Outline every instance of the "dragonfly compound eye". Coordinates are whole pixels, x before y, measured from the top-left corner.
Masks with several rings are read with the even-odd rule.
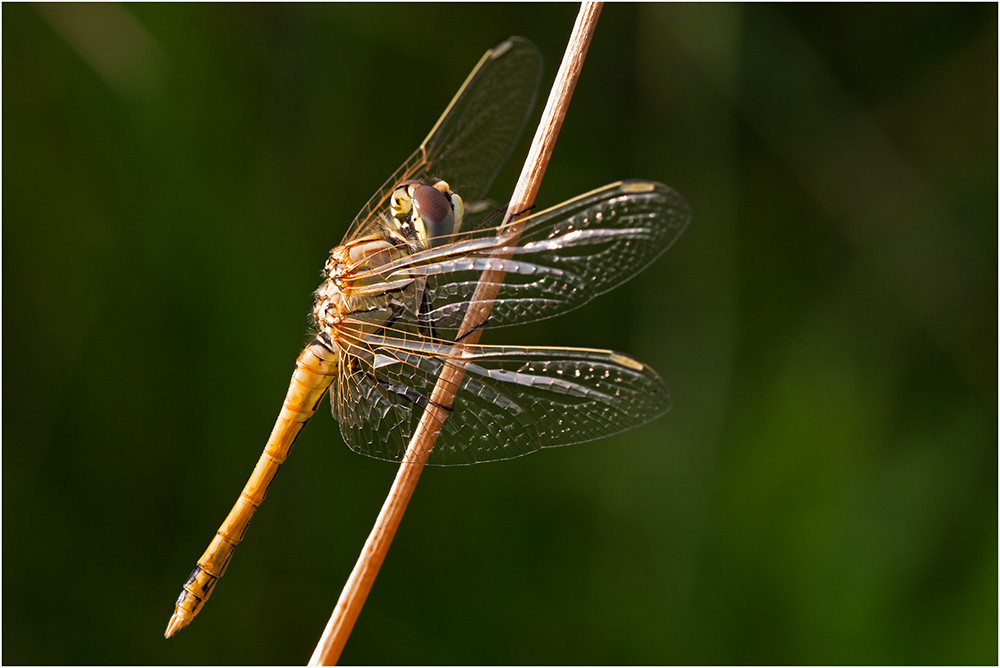
[[[444,191],[436,187],[421,185],[413,190],[413,204],[416,214],[414,221],[418,226],[418,230],[428,247],[438,246],[448,241],[457,230],[460,224],[464,209],[461,198],[447,190],[447,184],[444,184]]]

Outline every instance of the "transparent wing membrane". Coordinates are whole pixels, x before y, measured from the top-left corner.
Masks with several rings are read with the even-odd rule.
[[[534,44],[524,39],[514,37],[488,51],[473,70],[428,136],[420,146],[371,198],[358,214],[345,236],[344,240],[366,236],[377,230],[388,199],[397,184],[410,179],[443,178],[470,203],[484,197],[496,176],[509,157],[524,129],[537,97],[542,69],[542,55]]]
[[[630,181],[610,185],[524,219],[521,235],[515,245],[500,235],[499,229],[491,228],[460,234],[453,243],[408,255],[369,272],[358,272],[354,280],[359,284],[373,281],[373,273],[385,284],[407,278],[421,278],[425,299],[405,305],[395,325],[431,326],[438,334],[453,334],[463,319],[484,270],[502,268],[505,272],[488,326],[505,326],[548,318],[572,310],[635,276],[665,251],[685,229],[692,215],[686,200],[667,186],[647,181]],[[430,311],[420,311],[429,304]]]
[[[669,391],[657,374],[648,366],[624,354],[604,350],[491,346],[450,346],[417,339],[370,336],[350,347],[338,382],[344,390],[331,397],[335,417],[340,421],[345,442],[356,452],[380,459],[400,461],[446,363],[462,367],[465,371],[428,463],[434,465],[469,464],[515,458],[545,447],[561,446],[598,439],[636,427],[665,413],[670,407]]]

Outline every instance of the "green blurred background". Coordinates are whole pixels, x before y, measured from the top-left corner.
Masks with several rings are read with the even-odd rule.
[[[544,207],[619,178],[648,177],[674,185],[693,204],[694,222],[675,247],[636,281],[559,320],[490,333],[487,341],[614,347],[649,361],[672,387],[676,405],[667,417],[620,437],[498,464],[427,471],[342,658],[345,663],[739,663],[997,663],[997,6],[983,5],[607,5],[538,202]],[[169,642],[161,638],[177,593],[256,461],[282,400],[323,262],[367,197],[419,143],[484,49],[512,33],[540,44],[550,83],[578,8],[573,5],[3,5],[3,663],[34,664],[281,664],[306,662],[384,498],[396,467],[351,454],[326,410],[307,427],[209,605],[193,625]]]

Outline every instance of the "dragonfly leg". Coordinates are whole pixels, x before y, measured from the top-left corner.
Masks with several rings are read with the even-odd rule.
[[[432,308],[430,297],[426,289],[426,279],[422,279],[419,286],[420,301],[418,309],[418,331],[425,336],[435,340],[437,339],[435,327],[430,315]]]
[[[460,343],[474,332],[480,331],[486,327],[493,315],[489,314],[484,320],[472,327],[469,331],[462,334],[455,339],[455,343]]]
[[[382,379],[367,371],[358,368],[357,372],[365,376],[375,385],[389,392],[405,399],[421,409],[426,409],[428,405],[432,405],[444,410],[449,411],[453,410],[451,407],[445,406],[432,401],[424,394],[406,385],[392,382]]]

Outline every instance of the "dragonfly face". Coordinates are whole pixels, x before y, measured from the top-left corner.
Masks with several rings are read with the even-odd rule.
[[[395,189],[391,198],[391,207],[394,226],[399,235],[406,239],[411,252],[445,244],[460,228],[464,217],[464,203],[461,197],[452,191],[447,182],[438,180],[430,186],[418,178],[400,183]]]
[[[517,220],[518,236],[474,218],[490,208],[481,201],[520,136],[536,97],[542,64],[538,49],[528,41],[513,37],[486,53],[419,148],[370,199],[327,260],[312,309],[316,337],[299,355],[286,397],[265,449],[237,502],[185,584],[166,633],[168,637],[189,623],[207,600],[298,433],[327,392],[344,440],[352,450],[381,460],[400,461],[445,369],[461,368],[462,374],[449,374],[451,405],[434,404],[446,412],[427,464],[468,464],[513,458],[545,448],[596,440],[641,425],[665,413],[670,408],[670,392],[650,366],[614,351],[557,347],[493,346],[463,342],[472,315],[490,313],[473,327],[498,327],[549,318],[578,307],[636,275],[663,253],[686,228],[692,212],[682,197],[666,185],[639,180],[614,183]],[[499,290],[486,312],[477,294],[484,281]]]

